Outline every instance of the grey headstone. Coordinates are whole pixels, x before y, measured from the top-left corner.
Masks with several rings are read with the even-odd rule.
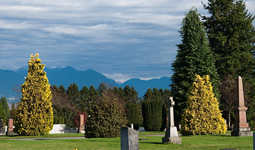
[[[121,150],[139,150],[139,132],[136,130],[126,127],[121,127]]]

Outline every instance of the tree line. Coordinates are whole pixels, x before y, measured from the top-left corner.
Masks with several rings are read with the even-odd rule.
[[[84,113],[88,115],[94,113],[91,111],[92,103],[103,97],[103,94],[106,95],[114,96],[119,99],[120,107],[123,107],[127,123],[126,125],[131,126],[131,123],[134,124],[135,129],[139,129],[140,126],[144,126],[143,121],[145,117],[152,121],[150,122],[155,122],[155,119],[162,118],[162,109],[166,110],[166,106],[171,95],[171,91],[169,89],[165,89],[149,88],[146,92],[143,97],[138,98],[138,93],[133,86],[131,87],[127,85],[124,88],[115,86],[111,87],[105,83],[101,83],[99,87],[95,88],[93,85],[89,87],[85,86],[80,90],[77,84],[73,83],[66,89],[63,85],[57,86],[50,86],[52,97],[52,105],[54,117],[53,122],[55,124],[66,124],[67,127],[78,127],[79,123],[75,123],[75,118],[78,113]],[[156,101],[161,105],[159,116],[148,116],[144,115],[142,108],[143,103],[152,101]],[[11,117],[15,120],[17,113],[17,111],[14,103],[12,103],[12,108],[10,112],[6,99],[4,96],[1,100],[5,106],[0,110],[4,112],[2,116],[0,112],[0,117],[5,119],[3,121],[7,123],[7,117]],[[166,111],[164,117],[158,124],[160,124],[160,128],[155,129],[153,127],[146,130],[159,130],[165,127],[161,127],[162,121],[165,126],[166,124]],[[152,112],[157,110],[151,109],[150,111]],[[19,101],[16,106],[20,105]]]
[[[90,116],[90,107],[92,102],[98,99],[102,98],[103,93],[111,93],[121,100],[124,105],[126,112],[125,112],[128,117],[128,121],[129,127],[132,122],[137,129],[139,126],[143,126],[142,107],[142,101],[148,101],[157,100],[162,101],[162,104],[166,104],[168,100],[171,95],[170,89],[159,89],[155,88],[151,89],[149,87],[143,97],[139,98],[138,93],[133,86],[131,87],[127,85],[124,88],[120,87],[119,88],[115,86],[111,87],[104,83],[101,83],[99,87],[95,88],[93,85],[89,87],[85,86],[80,90],[76,83],[72,83],[67,89],[62,85],[58,87],[55,85],[51,86],[52,96],[52,103],[54,114],[54,123],[57,124],[65,123],[68,126],[73,127],[73,117],[79,112],[84,112]],[[134,112],[128,111],[130,109]]]

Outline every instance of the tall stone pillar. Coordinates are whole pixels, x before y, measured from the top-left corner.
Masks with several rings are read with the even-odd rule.
[[[234,125],[233,131],[231,133],[232,136],[253,136],[253,132],[250,131],[249,124],[247,121],[246,115],[247,107],[245,107],[244,97],[243,86],[242,78],[239,75],[238,80],[238,106],[236,108],[236,121]]]
[[[162,143],[170,143],[181,144],[181,139],[178,135],[177,129],[174,125],[174,112],[173,107],[175,104],[174,100],[173,102],[173,97],[170,97],[170,101],[168,102],[170,102],[169,111],[169,126],[166,128],[165,137],[162,138]]]
[[[8,126],[7,130],[6,135],[14,135],[13,128],[13,118],[9,118],[8,122]]]
[[[84,120],[84,115],[80,115],[80,119],[78,120],[80,120],[79,125],[79,133],[85,133]]]

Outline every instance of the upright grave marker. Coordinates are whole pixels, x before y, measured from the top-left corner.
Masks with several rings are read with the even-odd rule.
[[[13,118],[9,118],[8,123],[8,128],[6,134],[7,135],[14,135],[13,128]]]
[[[242,79],[239,75],[238,80],[238,107],[236,109],[236,121],[234,125],[233,131],[231,133],[232,136],[253,136],[253,132],[250,131],[249,124],[247,121],[246,115],[247,107],[245,107],[244,99],[243,86]]]
[[[79,124],[79,133],[85,133],[84,120],[84,115],[80,115]]]
[[[121,150],[139,150],[139,132],[131,128],[127,127],[121,127]]]
[[[170,102],[169,115],[169,127],[167,127],[165,135],[166,136],[162,138],[162,143],[170,143],[181,144],[181,138],[179,138],[178,134],[177,129],[174,125],[174,112],[173,107],[175,104],[174,100],[173,102],[173,97],[170,97],[170,101],[168,102]]]

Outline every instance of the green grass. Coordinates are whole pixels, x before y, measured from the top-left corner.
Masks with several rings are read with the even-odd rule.
[[[84,137],[84,134],[82,133],[66,133],[64,134],[51,134],[40,136],[24,136],[12,135],[10,136],[0,135],[0,139],[18,139],[33,138],[52,138],[67,137]]]
[[[166,150],[170,149],[177,150],[195,150],[200,149],[213,150],[217,150],[225,148],[233,148],[241,150],[252,150],[253,146],[253,137],[233,137],[229,135],[216,135],[182,136],[182,145],[172,144],[162,144],[162,139],[164,132],[140,132],[140,138],[144,140],[139,140],[139,150]],[[120,150],[120,138],[108,138],[76,139],[72,139],[36,140],[13,140],[11,139],[24,138],[31,138],[31,136],[27,137],[22,136],[18,136],[8,137],[8,139],[3,139],[3,136],[0,136],[0,149],[3,150],[7,149],[16,150],[73,150],[74,148],[78,148],[78,150]],[[38,138],[52,138],[56,137],[77,136],[83,136],[83,134],[52,134],[54,135],[41,136]],[[152,136],[152,134],[156,135],[158,136]]]

